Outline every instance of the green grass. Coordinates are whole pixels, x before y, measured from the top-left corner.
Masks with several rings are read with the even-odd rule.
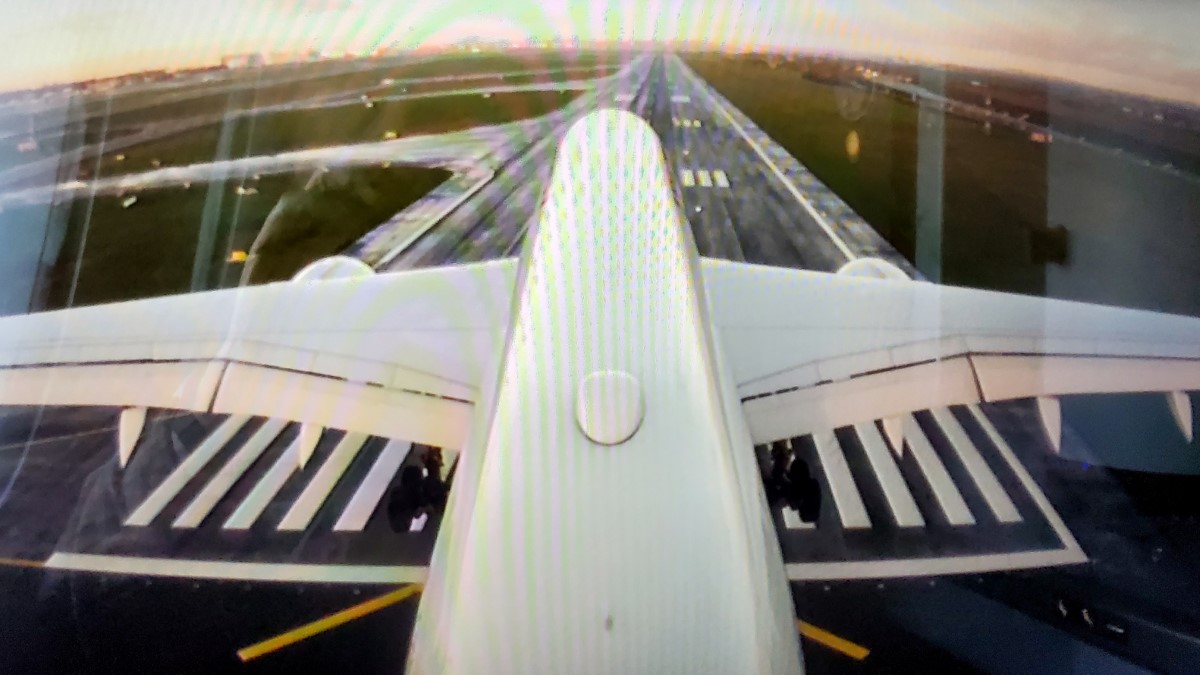
[[[346,169],[338,174],[347,189],[323,189],[306,194],[304,187],[313,176],[309,171],[269,176],[247,183],[259,192],[251,195],[237,195],[238,180],[194,185],[189,190],[173,187],[136,191],[137,202],[125,209],[120,196],[101,196],[95,200],[89,222],[85,198],[56,207],[56,215],[66,226],[66,238],[43,284],[42,309],[66,307],[76,272],[76,259],[80,260],[73,304],[78,306],[180,293],[190,290],[200,228],[211,189],[221,193],[221,205],[216,215],[217,231],[205,287],[236,285],[242,273],[242,264],[226,262],[230,250],[249,250],[281,198],[291,203],[301,196],[308,219],[280,218],[264,249],[256,282],[284,279],[310,261],[336,253],[427,192],[448,176],[446,171],[410,167]],[[46,219],[45,207],[5,215],[7,226],[41,226],[34,218]],[[85,240],[83,223],[89,223]]]
[[[500,93],[487,98],[473,94],[375,103],[371,108],[357,102],[337,107],[281,111],[234,119],[231,157],[265,154],[383,140],[386,132],[395,131],[399,137],[456,131],[479,125],[499,124],[537,117],[561,108],[579,95],[578,91],[550,91]],[[153,169],[154,159],[169,167],[216,160],[222,124],[217,123],[123,150],[125,161],[116,162],[116,152],[105,157],[103,171],[107,175],[131,173]]]
[[[393,168],[367,167],[349,170],[335,170],[319,175],[304,189],[294,189],[285,194],[269,218],[254,248],[249,269],[249,282],[260,283],[288,279],[310,262],[344,249],[375,227],[443,182],[451,174],[442,170],[409,167]]]
[[[876,90],[861,120],[848,120],[839,112],[837,95],[852,92],[847,84],[836,84],[847,68],[838,62],[786,64],[775,68],[753,58],[690,56],[688,64],[847,203],[905,256],[913,260],[915,247],[918,108],[908,99]],[[1046,146],[1031,143],[1024,135],[998,127],[985,135],[978,123],[949,115],[945,116],[942,279],[949,283],[1040,294],[1044,287],[1044,269],[1030,258],[1030,231],[1046,226]],[[860,137],[860,152],[856,158],[847,153],[846,138],[853,130]]]
[[[627,57],[615,52],[560,53],[529,51],[506,53],[450,54],[432,57],[381,60],[377,66],[358,71],[354,62],[325,62],[268,66],[260,72],[252,69],[224,73],[220,81],[183,84],[165,90],[135,91],[114,95],[107,127],[109,139],[137,131],[150,122],[215,115],[257,107],[333,96],[379,85],[385,77],[396,80],[522,70],[559,70],[565,67],[593,68],[595,76],[612,72]],[[63,143],[63,126],[41,128],[35,119],[35,135],[43,142],[37,152],[20,153],[15,146],[23,139],[0,140],[0,171],[56,154],[59,150],[97,142],[104,128],[103,117],[109,105],[106,95],[97,94],[75,98],[70,105],[76,110],[70,116],[76,120]],[[166,165],[181,164],[160,155],[179,153],[182,163],[212,160],[219,132],[219,123],[149,144],[152,154],[144,164],[131,163],[127,169],[107,160],[104,172],[111,175],[150,168],[148,160],[157,157]],[[564,75],[552,72],[546,75],[519,76],[505,80],[510,83],[560,81]],[[29,122],[27,116],[13,115],[0,122],[6,128],[25,130]],[[411,91],[437,91],[462,87],[456,83],[434,83],[417,86]],[[50,173],[21,183],[25,185],[52,180]],[[83,167],[89,173],[94,170],[94,160],[85,160]],[[121,152],[132,157],[141,154],[140,149]],[[517,114],[525,104],[516,100],[514,110]],[[282,78],[299,78],[292,81],[271,83]],[[530,106],[537,109],[540,102],[535,100]],[[556,108],[563,100],[550,101]],[[570,78],[588,76],[585,71]]]
[[[251,154],[261,154],[379,140],[389,131],[395,131],[399,136],[444,133],[482,125],[498,124],[537,117],[559,109],[578,96],[579,92],[533,91],[496,94],[487,98],[477,94],[451,96],[377,103],[370,109],[360,103],[334,108],[288,111],[258,116],[255,133],[250,140]]]
[[[153,121],[208,114],[219,114],[232,108],[263,106],[335,95],[377,85],[385,78],[398,80],[523,70],[552,70],[570,66],[586,67],[607,65],[620,61],[622,57],[614,53],[559,54],[534,52],[517,52],[509,54],[482,53],[473,55],[451,54],[430,58],[412,58],[406,61],[382,60],[377,67],[362,69],[354,62],[325,62],[271,66],[258,71],[250,69],[229,73],[220,81],[187,85],[164,91],[134,92],[114,98],[111,126],[141,125]],[[86,103],[88,115],[102,116],[106,104],[102,96],[94,96]],[[238,91],[230,92],[230,84],[239,86]]]

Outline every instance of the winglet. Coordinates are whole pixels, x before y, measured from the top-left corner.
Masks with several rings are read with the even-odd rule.
[[[1193,410],[1190,398],[1186,391],[1172,391],[1166,393],[1168,404],[1177,425],[1189,443],[1194,440]]]

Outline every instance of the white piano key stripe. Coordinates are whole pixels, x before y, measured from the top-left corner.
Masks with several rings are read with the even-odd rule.
[[[410,442],[392,440],[388,442],[335,524],[332,530],[341,532],[362,530],[375,510],[400,466],[413,447]]]
[[[926,524],[901,473],[882,436],[874,423],[861,423],[854,427],[866,454],[874,475],[879,481],[890,510],[899,527],[920,527]]]
[[[304,440],[301,436],[297,436],[250,492],[223,525],[223,529],[238,530],[249,529],[254,523],[271,500],[275,497],[291,475],[297,470],[300,446]]]
[[[367,435],[347,432],[340,441],[281,521],[277,529],[283,531],[301,531],[306,529],[338,481],[367,439]]]
[[[267,419],[259,428],[208,482],[172,524],[173,528],[195,528],[204,520],[216,505],[282,431],[289,422],[279,419]]]
[[[966,468],[976,486],[978,487],[989,507],[1001,523],[1019,523],[1022,519],[1016,507],[1005,491],[1002,486],[960,424],[948,408],[940,407],[930,410],[934,419],[944,432],[953,449]]]
[[[782,511],[785,527],[790,530],[805,529],[815,529],[815,523],[807,523],[802,520],[796,510],[788,506],[784,506]]]
[[[183,488],[229,441],[249,420],[249,416],[235,415],[226,419],[204,439],[198,447],[182,461],[152,493],[129,515],[124,524],[128,526],[148,526],[166,506]]]
[[[865,508],[841,447],[833,431],[813,433],[813,439],[821,466],[826,478],[843,527],[848,529],[869,528],[871,524]]]
[[[936,454],[930,442],[911,413],[905,416],[904,431],[904,439],[932,489],[935,498],[951,525],[972,525],[976,523],[974,518],[943,464]]]

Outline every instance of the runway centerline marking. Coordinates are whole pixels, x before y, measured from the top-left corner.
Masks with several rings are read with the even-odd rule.
[[[858,258],[852,251],[836,234],[827,222],[815,209],[763,150],[719,101],[707,89],[708,85],[684,65],[685,72],[697,87],[708,97],[711,104],[739,133],[752,149],[776,176],[784,186],[802,206],[831,239],[835,245],[849,261]]]
[[[241,661],[246,662],[278,650],[400,602],[421,592],[423,588],[423,584],[413,583],[378,597],[329,615],[276,636],[238,650],[237,655]]]

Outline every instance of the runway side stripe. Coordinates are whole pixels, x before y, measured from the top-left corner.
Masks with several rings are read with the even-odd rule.
[[[183,488],[229,441],[249,420],[250,416],[236,415],[228,418],[223,422],[189,455],[168,476],[139,506],[125,521],[125,526],[145,526],[150,524],[166,506]]]
[[[45,568],[138,576],[173,577],[253,581],[339,583],[423,583],[427,576],[427,566],[329,565],[279,563],[239,562],[141,557],[55,552],[45,562]]]
[[[1060,516],[1054,509],[1033,478],[1017,458],[1014,452],[977,404],[968,404],[967,408],[975,420],[982,428],[1010,468],[1018,478],[1067,549],[1075,554],[1079,562],[1086,561],[1086,556]]]
[[[367,435],[363,434],[347,432],[279,524],[278,529],[284,531],[301,531],[308,527],[315,515],[353,459],[366,441]]]
[[[278,419],[268,419],[260,427],[194,498],[191,502],[172,524],[173,528],[193,528],[199,526],[217,504],[282,431],[289,422]]]
[[[397,471],[412,448],[412,443],[392,440],[385,447],[345,508],[333,528],[334,531],[361,531],[375,510]]]
[[[933,418],[942,429],[956,454],[962,462],[990,508],[1000,522],[1007,523],[1016,523],[1022,520],[1017,508],[1004,490],[1002,486],[960,424],[947,407],[939,407],[931,410]]]
[[[856,579],[875,578],[919,577],[1044,567],[1086,562],[1086,556],[1077,548],[991,554],[981,555],[857,561],[845,561],[814,563],[789,563],[785,565],[788,578],[793,581]]]
[[[855,483],[843,451],[833,431],[813,433],[813,439],[821,466],[828,481],[829,487],[842,524],[846,529],[861,528],[869,528],[871,524],[857,487]]]
[[[905,419],[904,435],[905,441],[930,485],[935,498],[951,525],[972,525],[976,522],[959,491],[954,484],[944,465],[938,457],[930,442],[912,414],[908,414]]]

